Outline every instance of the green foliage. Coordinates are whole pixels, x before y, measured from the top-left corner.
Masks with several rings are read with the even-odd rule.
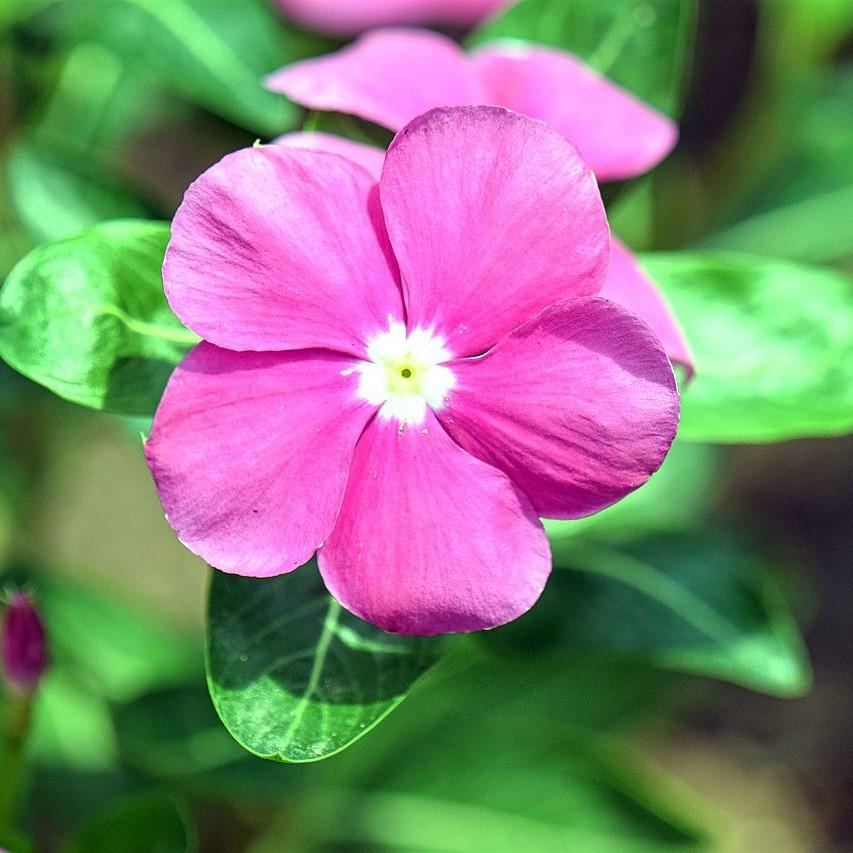
[[[62,3],[54,10],[60,30],[73,41],[94,39],[108,46],[125,61],[150,73],[160,84],[254,132],[273,135],[293,125],[300,112],[282,97],[264,89],[262,78],[284,64],[322,51],[327,43],[307,33],[286,28],[264,0],[243,0],[240,4],[224,0],[100,0],[96,3]]]
[[[566,0],[519,0],[502,15],[489,21],[472,35],[470,42],[474,46],[499,39],[520,40],[548,45],[574,53],[600,72],[659,109],[672,115],[678,112],[684,72],[684,63],[693,28],[694,4],[691,0]]]
[[[216,709],[235,739],[258,756],[289,762],[311,762],[335,754],[365,734],[402,701],[410,687],[436,660],[441,641],[387,634],[344,611],[325,591],[313,565],[307,565],[294,572],[270,579],[246,578],[214,572],[208,612],[208,683]]]
[[[154,791],[135,795],[119,801],[85,823],[74,835],[67,847],[68,853],[174,853],[189,853],[197,849],[196,833],[188,808],[167,794]]]
[[[179,324],[164,299],[160,269],[169,232],[164,222],[118,221],[96,225],[78,236],[38,247],[17,264],[0,292],[0,355],[10,366],[64,398],[85,406],[128,414],[150,414],[154,410],[170,372],[197,338]]]
[[[486,635],[488,641],[513,654],[581,651],[616,654],[666,668],[728,680],[756,690],[783,696],[799,696],[811,686],[809,666],[798,630],[772,572],[776,568],[769,558],[730,536],[704,530],[702,534],[663,534],[644,536],[617,549],[578,538],[561,543],[555,551],[556,569],[543,596],[530,614],[513,624]]]
[[[683,392],[680,436],[683,440],[724,443],[777,441],[801,436],[840,435],[853,428],[853,281],[836,273],[753,256],[695,252],[642,256],[642,263],[665,294],[685,332],[695,359],[696,377]]]
[[[89,173],[72,159],[66,161],[37,146],[24,142],[14,145],[8,160],[8,177],[11,199],[19,219],[35,242],[56,240],[76,235],[80,231],[105,219],[126,218],[140,218],[148,215],[145,207],[128,192],[119,187],[104,184],[102,179]]]

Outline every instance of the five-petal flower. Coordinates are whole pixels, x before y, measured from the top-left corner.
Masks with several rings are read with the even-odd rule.
[[[550,571],[550,553],[539,517],[573,518],[598,511],[643,484],[660,464],[674,438],[679,400],[669,360],[645,322],[598,295],[607,273],[610,237],[595,178],[571,145],[548,125],[495,106],[434,109],[403,128],[387,151],[379,185],[364,168],[341,156],[275,144],[229,154],[192,184],[176,216],[164,267],[166,293],[177,316],[205,339],[174,372],[157,412],[146,452],[168,519],[184,543],[222,571],[267,577],[292,570],[317,553],[320,571],[332,595],[352,612],[389,631],[426,634],[488,628],[516,618],[536,601]]]

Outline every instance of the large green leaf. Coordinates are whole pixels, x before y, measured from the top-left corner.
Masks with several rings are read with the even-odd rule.
[[[76,237],[39,246],[16,265],[0,292],[0,355],[10,366],[65,398],[82,405],[127,414],[150,414],[155,408],[169,374],[197,338],[180,324],[165,302],[160,269],[170,230],[165,222],[115,221],[95,226]]]
[[[306,565],[290,574],[268,579],[245,578],[214,572],[208,612],[208,683],[216,709],[231,734],[246,748],[259,756],[290,762],[314,761],[337,753],[365,734],[402,701],[411,686],[436,660],[441,641],[387,634],[347,613],[325,592],[314,565]]]
[[[124,61],[149,72],[164,85],[215,112],[257,133],[274,134],[293,124],[300,111],[281,96],[265,90],[262,78],[282,65],[321,51],[328,43],[308,33],[287,27],[264,0],[173,0],[86,0],[82,2],[62,3],[53,11],[63,32],[73,40],[96,39],[114,50]]]
[[[514,39],[550,45],[576,54],[601,73],[606,75],[652,105],[671,114],[677,113],[684,74],[684,64],[693,26],[694,6],[691,0],[529,0],[519,0],[502,15],[489,21],[472,35],[469,43],[477,45],[498,39]]]
[[[146,207],[123,187],[106,183],[85,169],[78,161],[58,156],[48,150],[22,140],[11,149],[7,166],[10,195],[17,216],[35,242],[56,240],[75,235],[86,228],[108,219],[125,218],[141,218],[148,214]]]
[[[617,549],[577,538],[563,542],[555,552],[556,569],[541,600],[527,616],[488,635],[487,641],[507,650],[524,653],[583,649],[641,659],[662,667],[714,677],[773,694],[787,696],[801,695],[810,685],[810,670],[798,630],[765,556],[728,535],[705,531],[701,535],[665,534],[649,536]]]
[[[685,440],[724,443],[777,441],[796,437],[844,434],[853,428],[853,281],[836,273],[753,256],[698,252],[642,256],[642,263],[666,295],[686,335],[695,360],[696,377],[683,392],[680,437]]]
[[[187,806],[170,795],[156,791],[132,795],[110,805],[79,828],[67,845],[69,853],[182,853],[188,853],[197,849],[197,837],[191,814]]]

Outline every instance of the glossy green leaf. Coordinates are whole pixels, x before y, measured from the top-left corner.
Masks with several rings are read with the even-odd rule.
[[[61,158],[43,148],[21,141],[11,149],[7,166],[7,174],[11,199],[18,218],[35,243],[56,240],[75,235],[86,228],[108,219],[145,217],[148,212],[145,206],[124,188],[108,184],[82,167],[79,160]]]
[[[100,0],[96,3],[61,4],[54,10],[62,30],[72,40],[94,39],[113,49],[125,62],[146,70],[164,86],[254,132],[272,135],[292,126],[301,112],[283,97],[265,90],[262,78],[286,63],[323,51],[328,42],[306,32],[289,28],[265,0],[167,0]]]
[[[73,238],[39,246],[16,265],[0,292],[0,356],[12,367],[61,396],[81,405],[128,414],[152,414],[170,373],[197,338],[179,323],[165,301],[160,270],[169,232],[166,223],[129,221],[102,223]]]
[[[665,668],[719,678],[761,691],[784,696],[801,695],[810,685],[810,670],[798,629],[776,581],[767,557],[731,537],[703,530],[702,534],[663,534],[642,538],[617,549],[578,538],[561,544],[555,552],[556,569],[541,600],[527,616],[485,638],[514,653],[576,650],[603,652],[646,661]]]
[[[68,845],[69,853],[174,853],[189,853],[197,849],[197,838],[191,815],[186,805],[165,793],[153,791],[127,797],[110,806],[84,824],[74,835]]]
[[[411,685],[436,661],[442,641],[432,638],[416,638],[387,634],[347,613],[326,592],[312,563],[291,573],[268,579],[245,578],[213,572],[208,615],[208,682],[214,705],[229,731],[245,748],[259,756],[289,762],[315,761],[337,753],[365,734],[403,700]]]
[[[853,428],[853,281],[836,273],[753,256],[695,252],[642,256],[642,263],[666,295],[687,337],[696,364],[696,377],[682,394],[681,440],[727,443],[777,441],[796,437],[844,434]]]
[[[654,106],[670,114],[677,114],[684,73],[684,64],[693,28],[694,4],[691,0],[529,0],[519,0],[503,14],[489,21],[472,35],[469,43],[476,45],[500,39],[520,40],[548,45],[574,53],[594,68]]]

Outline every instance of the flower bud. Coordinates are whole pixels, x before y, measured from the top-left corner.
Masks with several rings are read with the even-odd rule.
[[[20,591],[13,591],[4,616],[0,640],[4,670],[8,682],[19,689],[26,691],[34,690],[48,663],[45,633],[41,619],[30,595]]]

